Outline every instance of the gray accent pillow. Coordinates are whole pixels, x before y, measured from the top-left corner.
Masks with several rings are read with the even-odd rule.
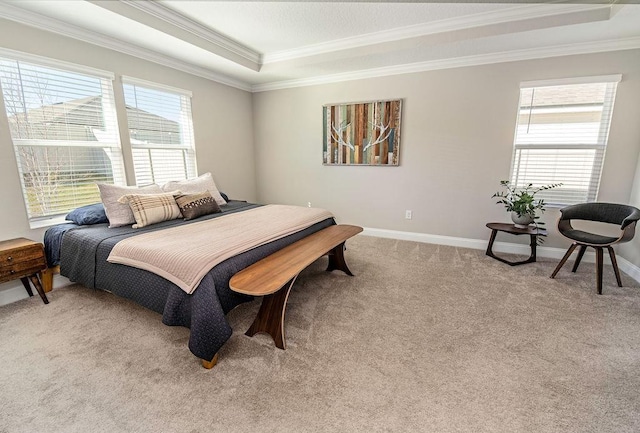
[[[208,191],[207,191],[195,194],[182,194],[174,195],[175,200],[185,220],[190,220],[205,215],[222,212],[219,206]]]
[[[214,199],[218,205],[224,205],[227,203],[220,194],[217,188],[210,172],[208,172],[196,178],[184,180],[167,182],[162,188],[165,192],[179,190],[184,194],[193,194],[200,193],[204,191],[208,191]]]
[[[123,186],[108,184],[101,184],[97,184],[100,191],[101,200],[104,206],[107,217],[109,221],[109,228],[131,225],[136,222],[132,211],[128,203],[123,203],[117,202],[121,197],[128,194],[158,194],[163,193],[162,188],[155,184],[142,187],[130,186]]]

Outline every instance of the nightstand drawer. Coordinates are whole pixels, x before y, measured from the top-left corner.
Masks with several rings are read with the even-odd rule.
[[[29,275],[34,274],[46,268],[45,262],[42,257],[38,258],[25,261],[21,261],[12,264],[2,263],[0,266],[0,281],[6,281]]]
[[[43,249],[41,244],[32,244],[32,245],[21,247],[6,251],[0,251],[0,266],[4,266],[13,265],[20,262],[33,260],[38,259],[43,257]]]

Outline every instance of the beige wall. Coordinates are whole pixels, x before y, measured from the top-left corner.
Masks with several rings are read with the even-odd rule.
[[[636,231],[636,235],[632,241],[626,244],[620,245],[619,253],[628,260],[640,268],[640,227],[637,227]],[[628,203],[639,208],[640,208],[640,158],[639,158],[630,199]],[[640,130],[640,122],[636,122],[635,127]]]
[[[193,91],[194,124],[199,172],[211,171],[220,189],[237,198],[274,203],[311,204],[332,210],[340,222],[360,224],[367,227],[484,240],[489,236],[483,222],[508,220],[506,214],[490,197],[498,189],[498,181],[509,176],[519,83],[523,81],[621,73],[624,77],[619,86],[601,185],[599,200],[640,204],[640,187],[633,188],[634,177],[640,183],[640,50],[556,58],[427,72],[252,94],[133,57],[0,19],[0,47],[58,59],[160,83]],[[400,167],[322,167],[322,104],[353,101],[404,98]],[[0,178],[3,188],[0,216],[0,239],[23,236],[41,241],[44,230],[29,230],[15,160],[4,117],[0,115]],[[554,232],[557,210],[549,210],[544,218],[552,232],[546,245],[564,247],[568,244]],[[636,265],[640,266],[640,237],[621,251]],[[413,210],[413,220],[404,219],[405,209]],[[123,113],[121,92],[116,90],[116,98]],[[0,285],[0,299],[3,290],[16,285]]]
[[[484,224],[490,221],[508,221],[509,217],[490,197],[498,188],[498,181],[509,177],[520,81],[622,73],[624,77],[619,85],[599,196],[600,201],[629,202],[640,147],[640,50],[599,54],[564,57],[434,71],[267,92],[254,94],[254,115],[258,194],[259,201],[305,205],[310,201],[315,206],[331,209],[341,223],[354,223],[367,227],[475,239],[487,239],[489,234]],[[331,167],[322,165],[322,104],[403,98],[402,141],[399,167]],[[568,242],[557,235],[555,224],[559,211],[550,209],[543,218],[551,232],[546,246],[567,247]],[[404,219],[406,209],[413,210],[413,220]],[[504,237],[503,241],[516,241],[515,237]],[[640,265],[640,253],[634,263]]]
[[[250,93],[130,56],[0,19],[0,47],[88,66],[116,73],[116,102],[120,113],[124,113],[124,104],[121,90],[119,90],[120,76],[124,75],[193,91],[192,107],[198,169],[200,173],[211,171],[220,190],[228,193],[231,197],[252,200],[256,200],[256,192],[252,122],[252,97]],[[22,236],[41,241],[45,229],[30,230],[22,196],[16,164],[5,116],[0,114],[0,183],[2,187],[2,204],[0,210],[0,240]],[[11,283],[0,285],[0,299],[2,290],[17,286]],[[126,126],[126,118],[119,116],[119,123]]]

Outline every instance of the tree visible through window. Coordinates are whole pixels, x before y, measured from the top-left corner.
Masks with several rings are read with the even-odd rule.
[[[520,99],[514,146],[511,183],[517,187],[523,187],[531,183],[535,186],[562,183],[561,187],[542,192],[538,195],[550,204],[565,205],[596,200],[608,137],[617,83],[621,76],[606,76],[550,82],[522,83],[520,93]]]
[[[23,192],[30,221],[61,215],[78,206],[98,202],[100,198],[95,182],[124,183],[121,152],[113,102],[112,80],[107,77],[96,76],[42,66],[22,61],[0,58],[0,82],[11,135],[15,149]]]

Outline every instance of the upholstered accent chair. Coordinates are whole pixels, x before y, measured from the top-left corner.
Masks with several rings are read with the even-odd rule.
[[[572,240],[573,242],[553,272],[550,278],[554,278],[576,248],[580,247],[572,272],[576,272],[587,247],[593,247],[596,252],[597,293],[602,295],[603,251],[604,247],[608,250],[615,274],[618,286],[622,287],[620,274],[612,245],[629,241],[634,237],[636,224],[640,217],[640,210],[633,206],[621,204],[595,202],[572,205],[561,209],[561,216],[558,222],[558,230],[564,236]],[[606,236],[575,229],[571,225],[571,220],[584,220],[620,225],[620,236]]]

